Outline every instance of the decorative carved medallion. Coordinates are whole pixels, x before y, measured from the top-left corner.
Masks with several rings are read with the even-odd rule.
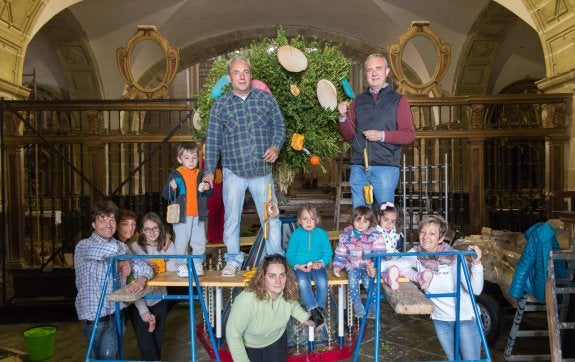
[[[116,52],[117,60],[117,64],[121,75],[128,87],[128,92],[121,98],[132,99],[140,99],[144,98],[151,99],[155,99],[168,98],[168,88],[175,78],[179,62],[179,50],[169,44],[168,40],[159,33],[154,25],[139,25],[136,33],[129,38],[125,47],[118,48]],[[163,77],[155,87],[148,88],[140,84],[134,77],[131,69],[133,48],[140,43],[146,41],[153,41],[160,47],[164,55],[165,61],[165,70],[163,73]]]
[[[398,79],[399,84],[398,91],[404,93],[416,95],[428,95],[432,93],[436,96],[443,96],[448,93],[443,91],[439,83],[446,73],[450,64],[451,50],[449,43],[442,43],[439,36],[429,28],[430,23],[427,21],[413,21],[409,29],[400,37],[399,41],[390,45],[389,50],[390,65],[391,69]],[[426,83],[420,85],[412,82],[408,79],[402,65],[402,56],[406,45],[409,41],[418,36],[424,37],[431,41],[435,49],[436,59],[435,68],[430,80]]]

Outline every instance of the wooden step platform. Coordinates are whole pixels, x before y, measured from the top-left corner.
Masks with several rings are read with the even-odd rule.
[[[413,283],[409,281],[403,281],[399,283],[399,288],[394,291],[386,284],[382,282],[383,290],[389,303],[397,314],[432,314],[433,306],[429,300],[425,296],[423,292]]]

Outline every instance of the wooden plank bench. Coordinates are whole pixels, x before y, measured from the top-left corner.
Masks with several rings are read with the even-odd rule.
[[[240,247],[243,247],[252,246],[255,242],[257,235],[252,235],[254,236],[248,236],[240,237]],[[327,231],[330,241],[337,241],[339,238],[340,233],[341,235],[342,230],[329,230],[331,231]],[[222,243],[207,243],[205,248],[224,248],[226,244]]]

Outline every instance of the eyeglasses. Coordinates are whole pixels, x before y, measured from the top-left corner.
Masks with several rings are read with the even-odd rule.
[[[144,233],[157,232],[161,229],[160,228],[156,226],[157,227],[147,228],[143,228],[142,230]]]

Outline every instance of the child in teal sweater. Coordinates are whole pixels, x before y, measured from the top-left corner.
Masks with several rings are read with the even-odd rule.
[[[295,275],[303,302],[311,315],[311,320],[315,323],[316,327],[322,325],[325,318],[323,312],[327,302],[328,281],[326,267],[330,262],[333,254],[329,238],[326,231],[317,226],[320,220],[316,208],[310,205],[305,205],[298,212],[298,222],[300,226],[292,234],[289,241],[286,254],[287,262],[295,269]],[[316,295],[314,296],[310,280],[314,280],[316,287]]]

